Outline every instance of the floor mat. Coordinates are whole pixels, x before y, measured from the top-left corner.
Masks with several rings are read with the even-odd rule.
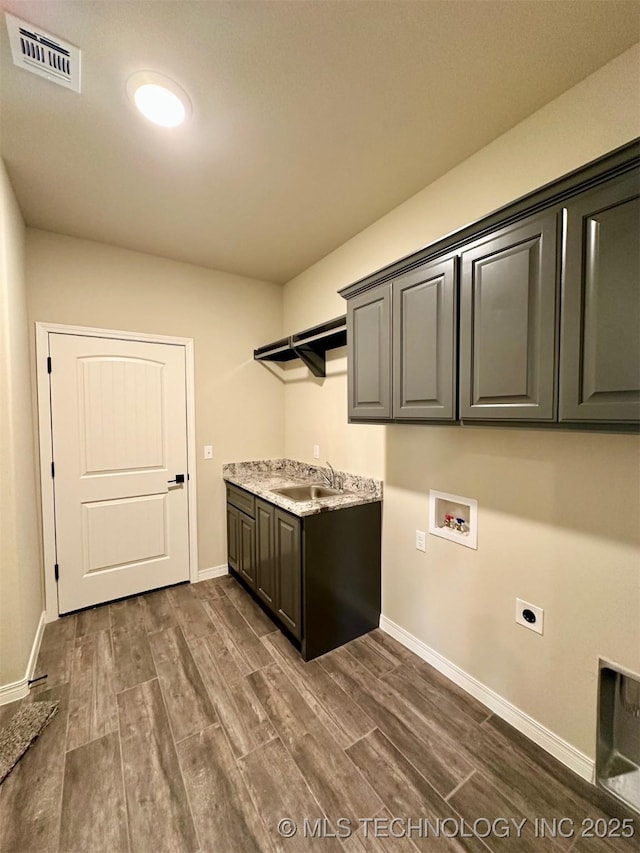
[[[40,701],[26,704],[11,720],[4,728],[0,729],[0,785],[22,756],[51,720],[57,711],[59,702]]]

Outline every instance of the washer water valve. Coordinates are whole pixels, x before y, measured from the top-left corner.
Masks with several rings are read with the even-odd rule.
[[[460,533],[468,533],[468,526],[466,520],[461,517],[457,517],[452,514],[448,513],[444,517],[444,526],[450,529],[455,530]]]
[[[429,533],[472,549],[477,549],[478,525],[478,505],[475,499],[429,489]]]

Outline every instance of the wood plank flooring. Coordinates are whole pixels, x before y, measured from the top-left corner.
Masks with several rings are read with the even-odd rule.
[[[633,839],[582,837],[582,830],[594,823],[600,835],[617,827],[608,797],[580,779],[379,629],[307,664],[233,578],[225,577],[151,593],[66,617],[46,627],[35,675],[49,674],[23,702],[47,698],[60,699],[60,712],[0,787],[0,853],[163,853],[396,853],[629,853],[640,850],[640,821],[635,821]],[[297,822],[297,832],[289,839],[277,830],[283,817]],[[21,703],[1,708],[4,724]],[[560,833],[548,829],[564,817]],[[547,819],[545,838],[541,836],[541,818]]]

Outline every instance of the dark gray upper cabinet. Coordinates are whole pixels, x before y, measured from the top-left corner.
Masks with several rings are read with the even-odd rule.
[[[603,421],[620,422],[640,420],[640,177],[637,170],[575,198],[566,205],[566,240],[562,311],[560,394],[560,421]]]
[[[347,315],[348,357],[348,418],[359,419],[382,420],[391,418],[392,411],[391,390],[391,295],[390,284],[384,284],[349,300]]]
[[[555,419],[557,294],[558,264],[558,216],[554,211],[502,228],[462,253],[460,309],[460,417],[466,420],[551,420]]]
[[[640,139],[621,148],[340,290],[348,305],[349,419],[355,421],[441,421],[521,423],[637,432],[640,424]]]
[[[399,419],[426,420],[455,420],[456,413],[456,258],[453,257],[426,264],[399,277],[392,283],[393,316],[393,417]]]

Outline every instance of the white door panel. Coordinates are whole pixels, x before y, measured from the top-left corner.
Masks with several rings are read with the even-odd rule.
[[[164,419],[164,364],[141,359],[92,357],[77,359],[79,403],[82,420],[80,438],[82,444],[83,474],[166,467],[163,427]]]
[[[180,473],[187,475],[187,446],[185,354],[184,346],[52,333],[48,338],[52,361],[51,394],[57,558],[59,569],[58,596],[61,613],[189,579],[188,494],[186,484],[170,486],[168,482]]]

